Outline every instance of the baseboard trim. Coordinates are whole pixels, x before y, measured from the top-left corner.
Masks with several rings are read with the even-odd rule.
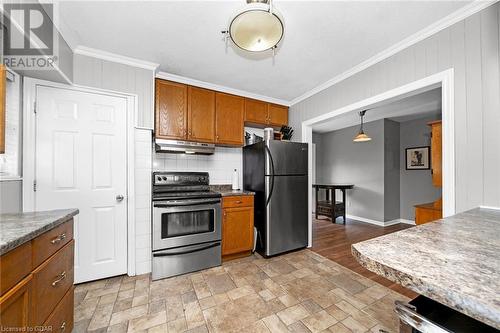
[[[480,206],[479,207],[479,208],[484,209],[499,210],[500,210],[500,207],[490,206],[486,206],[482,205]]]
[[[401,223],[406,224],[415,225],[415,222],[411,220],[403,219],[396,219],[389,221],[380,221],[366,218],[352,215],[346,215],[347,218],[366,223],[372,224],[383,227],[389,226]]]
[[[403,219],[399,219],[399,223],[407,224],[412,225],[416,225],[415,221],[413,220]]]

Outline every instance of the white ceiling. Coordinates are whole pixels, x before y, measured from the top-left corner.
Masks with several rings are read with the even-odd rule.
[[[430,116],[437,116],[441,115],[441,87],[430,90],[397,100],[388,101],[383,104],[368,110],[365,114],[364,121],[369,122],[386,118],[398,122],[403,122]],[[321,123],[313,125],[313,132],[318,133],[324,133],[360,124],[359,111],[354,111],[330,119]]]
[[[161,71],[270,97],[290,101],[448,15],[469,3],[469,1],[275,1],[275,6],[283,15],[285,22],[285,35],[274,60],[269,52],[262,54],[249,54],[230,46],[226,47],[220,31],[226,29],[230,16],[245,4],[244,0],[231,1],[68,1],[56,2],[59,9],[58,24],[62,34],[71,47],[84,46],[160,64]]]

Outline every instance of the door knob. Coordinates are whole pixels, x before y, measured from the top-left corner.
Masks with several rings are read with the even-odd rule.
[[[123,201],[124,197],[124,196],[120,194],[121,195],[117,195],[116,197],[116,201],[119,202]]]

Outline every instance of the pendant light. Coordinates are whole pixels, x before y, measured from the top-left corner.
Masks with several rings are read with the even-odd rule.
[[[222,32],[232,40],[234,44],[245,51],[256,52],[260,52],[268,50],[274,50],[282,39],[284,34],[284,26],[283,21],[279,14],[273,9],[272,0],[247,0],[247,6],[231,19],[228,30]]]
[[[367,110],[366,110],[359,112],[360,120],[360,129],[358,133],[354,138],[353,141],[356,142],[364,142],[371,141],[371,138],[367,135],[364,133],[363,126],[363,118]]]

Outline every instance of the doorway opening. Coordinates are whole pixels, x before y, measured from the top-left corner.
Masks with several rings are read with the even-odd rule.
[[[311,144],[309,159],[309,246],[315,249],[319,247],[325,249],[321,254],[327,256],[351,269],[356,270],[357,263],[350,253],[350,247],[353,243],[410,227],[415,219],[415,205],[433,203],[437,201],[442,205],[442,216],[448,216],[455,213],[455,185],[453,97],[453,69],[443,72],[369,98],[306,121],[302,125],[302,140]],[[315,225],[315,190],[312,185],[316,182],[321,183],[352,183],[355,188],[346,191],[345,211],[348,226],[351,220],[354,227],[350,230],[343,225],[343,216],[333,218],[337,224],[332,224],[331,217],[320,216],[320,223]],[[406,151],[409,155],[409,168],[429,168],[426,152],[431,153],[427,147],[431,146],[430,122],[442,120],[442,181],[440,187],[433,187],[430,169],[415,171],[407,169]],[[372,137],[372,142],[352,142],[360,127],[359,111],[368,110],[365,115],[364,133]],[[377,173],[382,180],[383,186],[388,187],[386,203],[383,191],[379,197],[370,186],[374,184],[362,184],[374,177],[372,173]],[[422,189],[411,189],[420,184],[425,179],[427,193],[423,198],[414,195]],[[369,154],[380,161],[381,169],[374,172],[373,163],[364,161]],[[418,140],[414,142],[407,126],[416,127]],[[394,136],[396,144],[387,142],[385,136]],[[346,173],[357,174],[357,178],[347,178]],[[338,146],[329,153],[334,139]],[[342,195],[339,191],[336,196],[337,200],[342,201]],[[380,215],[367,215],[360,210],[368,209],[368,213]],[[378,140],[379,150],[374,149],[374,143]],[[384,171],[384,162],[392,167]],[[319,199],[326,200],[325,195],[320,192]],[[380,208],[370,207],[373,203],[380,204]],[[390,178],[397,179],[395,185],[390,182]],[[341,136],[342,131],[348,131],[348,135]],[[334,227],[336,235],[330,235]],[[322,165],[316,166],[318,159]],[[414,179],[416,175],[424,178]]]

